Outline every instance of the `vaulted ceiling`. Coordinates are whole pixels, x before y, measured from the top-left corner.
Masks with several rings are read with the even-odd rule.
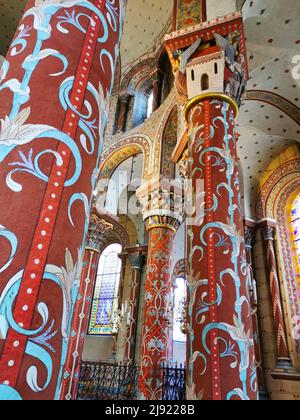
[[[252,194],[245,194],[246,213],[249,217],[254,215],[255,202],[259,178],[270,162],[282,149],[295,141],[300,141],[299,113],[300,99],[300,78],[295,77],[296,55],[299,60],[300,35],[299,30],[300,0],[246,0],[243,7],[250,72],[250,80],[248,84],[248,99],[241,108],[238,120],[238,129],[240,136],[238,147],[241,169],[243,176],[245,189]],[[159,36],[167,27],[174,3],[170,0],[127,0],[127,11],[121,50],[122,68],[127,70],[129,66],[134,65],[141,56],[150,50],[156,48]],[[0,53],[4,54],[10,43],[25,4],[27,0],[0,0]],[[223,0],[208,0],[211,8],[214,1],[220,6]]]

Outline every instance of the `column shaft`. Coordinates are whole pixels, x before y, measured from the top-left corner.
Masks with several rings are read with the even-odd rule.
[[[119,132],[124,132],[125,128],[126,119],[128,108],[128,102],[129,98],[126,94],[126,96],[121,96],[119,100],[119,109],[118,116],[117,127],[116,131]]]
[[[269,226],[263,229],[263,236],[265,245],[266,253],[267,265],[269,282],[272,302],[274,325],[276,334],[277,354],[278,363],[282,362],[289,361],[289,352],[287,343],[285,323],[284,322],[282,303],[279,282],[277,267],[275,250],[274,246],[275,232],[275,227]]]
[[[0,116],[1,120],[0,139],[0,229],[2,254],[0,258],[0,308],[1,318],[0,399],[53,399],[59,397],[68,344],[73,313],[80,282],[84,249],[84,238],[88,228],[89,203],[96,180],[95,173],[99,165],[106,121],[106,107],[112,86],[123,17],[123,1],[116,1],[114,7],[104,0],[39,2],[30,0],[7,58],[0,82]],[[73,24],[79,15],[81,28]]]
[[[247,226],[245,228],[245,243],[246,255],[250,280],[251,288],[250,300],[253,326],[254,340],[255,351],[255,355],[257,374],[258,386],[261,399],[265,399],[267,395],[266,387],[262,363],[261,338],[258,317],[257,287],[256,282],[254,276],[254,271],[252,253],[256,235],[256,230]]]
[[[149,245],[146,282],[145,291],[145,301],[142,336],[141,343],[141,370],[139,380],[139,390],[140,398],[148,400],[159,400],[162,396],[162,379],[160,366],[168,361],[169,344],[168,307],[171,300],[172,287],[171,268],[171,258],[173,246],[174,231],[171,229],[162,225],[150,229],[149,234]]]
[[[231,99],[216,97],[191,101],[186,108],[189,132],[189,177],[192,181],[192,192],[198,201],[203,195],[202,191],[197,191],[199,179],[204,179],[204,202],[196,205],[198,212],[194,219],[188,222],[187,233],[188,279],[188,397],[194,399],[218,400],[243,399],[257,399],[257,387],[252,322],[250,314],[249,289],[243,227],[240,204],[240,187],[236,155],[235,114],[236,108]]]
[[[129,255],[129,260],[132,266],[131,271],[132,279],[131,277],[130,292],[129,306],[130,322],[126,331],[125,344],[125,361],[129,363],[134,363],[136,337],[138,317],[138,313],[140,293],[140,288],[142,267],[144,256],[139,253],[137,254]]]

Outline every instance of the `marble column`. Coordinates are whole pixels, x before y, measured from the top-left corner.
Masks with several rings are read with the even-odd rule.
[[[161,103],[162,87],[162,75],[160,71],[161,70],[156,69],[153,73],[152,75],[153,87],[153,105],[152,112],[155,112],[159,107]]]
[[[254,400],[258,398],[252,320],[249,315],[251,311],[243,226],[243,220],[241,215],[240,188],[236,148],[235,121],[237,106],[233,99],[223,94],[204,94],[188,102],[185,108],[185,114],[188,126],[188,176],[194,204],[202,200],[202,204],[196,204],[194,213],[187,224],[188,286],[188,351],[187,355],[188,371],[188,398],[211,400]],[[199,179],[203,180],[203,191],[197,191]]]
[[[125,94],[123,94],[119,96],[119,107],[117,125],[116,132],[119,133],[124,132],[125,128],[127,114],[128,110],[129,100],[129,95]]]
[[[83,262],[83,266],[79,291],[75,305],[74,314],[71,330],[72,331],[69,343],[67,358],[67,362],[65,366],[64,371],[60,399],[65,400],[76,399],[77,389],[80,372],[81,362],[81,357],[83,350],[85,337],[88,329],[89,318],[95,284],[100,257],[100,253],[104,246],[113,227],[114,226],[97,215],[92,214],[88,231]]]
[[[125,339],[125,362],[129,364],[133,364],[134,362],[136,345],[136,338],[138,317],[138,313],[140,293],[141,274],[145,259],[145,256],[142,251],[136,251],[136,252],[128,254],[128,259],[131,265],[131,274],[130,293],[130,297],[128,303],[127,327]]]
[[[0,73],[0,203],[0,239],[1,243],[0,270],[0,308],[1,320],[0,343],[0,399],[50,400],[59,398],[71,328],[74,309],[81,280],[85,238],[88,229],[91,198],[96,180],[96,170],[99,166],[107,117],[106,113],[115,71],[123,22],[125,1],[92,0],[79,2],[75,0],[61,1],[46,1],[29,0],[14,39]],[[73,23],[80,16],[80,29]]]
[[[265,246],[268,275],[270,290],[272,303],[274,326],[276,334],[277,358],[276,366],[278,369],[291,367],[291,362],[289,353],[285,323],[284,319],[282,302],[280,288],[277,263],[276,259],[275,242],[276,226],[265,226],[262,231]]]
[[[254,275],[253,258],[252,259],[253,248],[255,244],[256,234],[256,228],[245,225],[245,241],[246,257],[247,261],[250,284],[250,298],[254,337],[255,355],[257,374],[258,385],[260,400],[268,399],[268,394],[267,392],[262,363],[261,338],[258,317],[258,306],[257,287]]]
[[[170,197],[170,191],[164,189],[159,183],[153,182],[148,188],[147,195],[143,186],[137,193],[140,198],[143,190],[144,203],[144,218],[149,235],[147,269],[145,289],[143,324],[142,330],[140,363],[141,367],[138,385],[140,400],[160,400],[162,396],[162,375],[161,366],[169,361],[170,339],[171,341],[169,324],[172,301],[172,256],[174,236],[182,220],[181,213],[176,211],[174,207],[174,196]]]

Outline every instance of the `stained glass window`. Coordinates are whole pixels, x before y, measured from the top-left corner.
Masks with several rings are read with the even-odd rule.
[[[300,291],[300,194],[299,194],[293,204],[292,209],[292,219],[293,239],[294,243],[296,252],[298,268],[298,282],[297,286]]]
[[[184,278],[177,278],[176,282],[176,286],[174,294],[174,317],[173,336],[173,340],[179,342],[186,342],[186,335],[182,331],[182,327],[185,321],[186,302],[187,294],[185,280]]]
[[[117,309],[121,271],[121,261],[118,255],[122,252],[122,247],[118,244],[112,244],[105,249],[100,258],[97,274],[93,300],[92,305],[88,334],[91,335],[107,335],[111,334],[113,315]]]

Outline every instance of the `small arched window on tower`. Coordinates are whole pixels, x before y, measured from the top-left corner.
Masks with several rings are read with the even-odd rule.
[[[206,73],[202,75],[201,80],[201,90],[204,91],[208,90],[209,88],[209,78],[208,73],[207,75]]]
[[[192,81],[195,81],[195,72],[193,68],[191,71],[191,75]]]
[[[216,62],[214,65],[214,73],[217,74],[218,74],[218,65]]]

